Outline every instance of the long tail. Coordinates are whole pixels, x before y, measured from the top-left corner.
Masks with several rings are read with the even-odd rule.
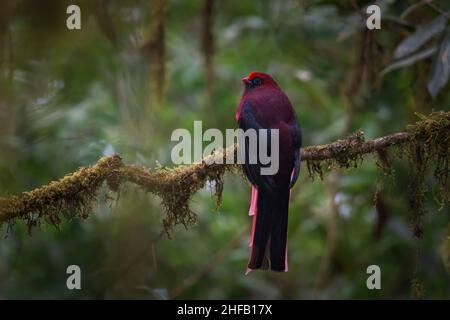
[[[284,272],[288,270],[287,259],[287,235],[288,217],[289,195],[289,189],[269,192],[262,190],[258,190],[257,199],[257,209],[253,216],[254,222],[251,242],[252,250],[250,260],[248,264],[247,272],[256,269],[268,269],[269,267],[274,271]]]

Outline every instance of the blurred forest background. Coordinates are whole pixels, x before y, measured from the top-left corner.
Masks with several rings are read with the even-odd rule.
[[[305,146],[331,142],[361,128],[368,139],[403,130],[405,126],[418,120],[416,112],[427,114],[433,110],[449,110],[449,59],[438,59],[440,51],[450,57],[449,1],[376,1],[382,9],[381,30],[368,31],[362,18],[369,1],[230,0],[30,1],[0,1],[0,195],[5,196],[33,189],[97,161],[102,155],[119,154],[125,162],[149,166],[172,166],[170,134],[175,128],[193,129],[193,120],[203,120],[203,128],[235,128],[235,109],[243,90],[240,78],[255,70],[271,73],[289,96],[302,124]],[[24,221],[0,227],[0,298],[136,298],[157,299],[180,298],[283,298],[450,298],[450,231],[448,207],[440,208],[428,192],[422,240],[415,239],[412,234],[407,194],[408,166],[393,152],[394,178],[386,176],[370,158],[355,169],[334,170],[313,181],[304,169],[292,193],[289,227],[289,273],[254,272],[245,277],[251,221],[247,214],[251,189],[238,174],[226,174],[222,206],[216,211],[212,188],[206,187],[192,199],[192,208],[200,217],[197,226],[189,228],[177,227],[169,238],[162,231],[162,211],[157,198],[130,184],[118,196],[104,188],[90,218],[67,221],[56,227],[45,223],[29,232]],[[66,290],[66,267],[75,263],[82,269],[82,290]],[[368,290],[366,268],[373,263],[382,267],[382,290]],[[70,31],[66,27],[68,4],[80,5],[82,29]],[[426,179],[427,186],[435,183],[431,174]]]

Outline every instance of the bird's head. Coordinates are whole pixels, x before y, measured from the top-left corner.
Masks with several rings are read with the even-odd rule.
[[[246,77],[242,78],[245,88],[236,112],[236,120],[239,121],[241,113],[243,107],[247,101],[251,100],[257,105],[259,104],[258,101],[265,100],[269,96],[274,96],[274,89],[278,93],[282,93],[282,92],[275,80],[269,75],[261,72],[252,72]]]
[[[246,77],[242,78],[242,82],[243,81],[245,86],[245,90],[254,90],[264,88],[274,87],[278,87],[277,83],[276,82],[270,75],[260,72],[252,72]]]

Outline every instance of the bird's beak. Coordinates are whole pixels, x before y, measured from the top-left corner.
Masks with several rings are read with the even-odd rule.
[[[246,84],[250,84],[248,83],[250,82],[248,77],[243,77],[242,80],[244,83],[244,84],[248,85]]]

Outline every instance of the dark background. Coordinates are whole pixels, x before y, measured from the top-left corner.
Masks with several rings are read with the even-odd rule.
[[[429,24],[449,10],[448,1],[432,1],[432,6],[414,1],[378,1],[382,9],[382,30],[367,31],[361,15],[369,1],[245,1],[241,0],[191,1],[4,1],[0,5],[0,195],[5,196],[32,189],[97,161],[101,156],[119,153],[125,162],[155,167],[157,162],[170,167],[171,133],[176,128],[192,129],[194,120],[203,120],[203,128],[235,128],[234,112],[243,89],[240,79],[254,69],[272,74],[290,98],[302,124],[305,146],[331,142],[361,128],[368,139],[403,130],[404,126],[418,120],[416,112],[426,114],[434,110],[449,110],[450,97],[445,74],[449,63],[439,62],[435,53],[424,59],[413,55],[429,48],[450,46],[447,28]],[[312,180],[305,169],[292,192],[289,226],[289,273],[254,272],[245,277],[251,221],[247,214],[251,188],[238,175],[226,174],[223,204],[216,213],[212,189],[208,187],[197,193],[191,203],[200,221],[192,228],[177,227],[169,237],[161,234],[163,213],[158,199],[129,184],[119,196],[103,189],[89,219],[63,222],[59,228],[44,223],[29,234],[25,221],[2,225],[0,247],[0,298],[140,298],[239,299],[358,298],[450,298],[450,245],[447,207],[440,209],[433,197],[433,177],[429,175],[423,238],[419,241],[412,236],[407,194],[408,166],[393,149],[390,153],[395,177],[386,177],[370,157],[355,169],[333,170]],[[401,42],[422,27],[432,31],[431,37],[417,36],[409,41],[412,51],[397,60],[399,69],[381,73],[396,60],[395,50]],[[77,263],[82,269],[82,291],[66,290],[66,266]],[[81,6],[82,30],[66,30],[66,8],[70,3]],[[366,289],[366,267],[379,264],[382,274],[381,290]]]

